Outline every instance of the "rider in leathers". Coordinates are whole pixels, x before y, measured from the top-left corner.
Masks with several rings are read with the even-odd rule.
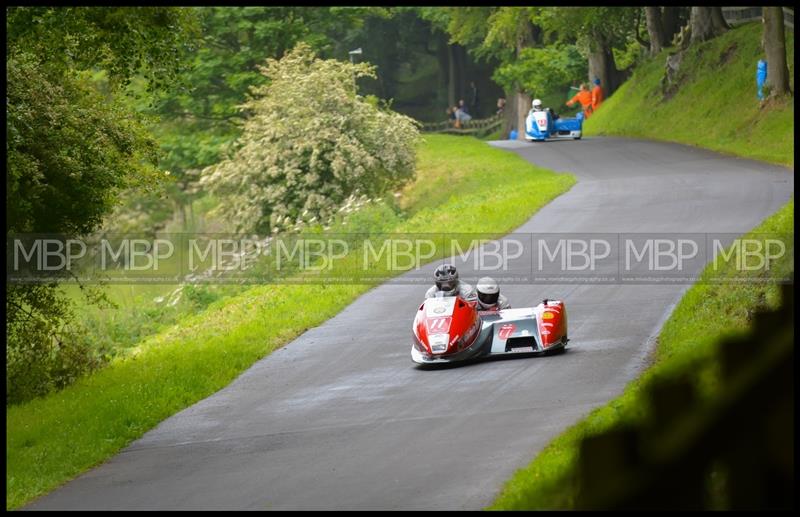
[[[443,264],[438,266],[434,273],[435,284],[426,292],[425,297],[430,298],[435,296],[439,293],[444,296],[459,296],[466,301],[477,301],[477,294],[474,288],[470,284],[459,281],[458,273],[454,265],[448,264]]]

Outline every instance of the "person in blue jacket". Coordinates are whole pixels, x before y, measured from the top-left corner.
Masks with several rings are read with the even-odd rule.
[[[757,68],[756,76],[757,88],[757,95],[760,101],[764,101],[763,87],[766,81],[767,75],[767,62],[763,59],[758,61]]]

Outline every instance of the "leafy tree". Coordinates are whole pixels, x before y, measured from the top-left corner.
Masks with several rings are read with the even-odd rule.
[[[607,95],[613,93],[624,79],[624,73],[616,66],[614,49],[624,50],[636,30],[640,8],[628,7],[554,7],[540,9],[536,20],[548,33],[555,34],[560,41],[575,42],[588,58],[588,70],[590,78],[599,78]]]
[[[97,366],[98,361],[93,353],[80,338],[80,330],[73,323],[74,317],[70,302],[51,285],[8,285],[6,291],[6,340],[7,403],[19,403],[44,394],[53,389],[63,388],[71,383],[81,374]]]
[[[141,185],[157,178],[157,144],[144,130],[138,117],[100,95],[81,74],[69,71],[55,75],[33,56],[25,52],[13,51],[7,59],[8,88],[7,98],[7,232],[61,232],[69,234],[86,234],[97,228],[104,217],[113,207],[121,190],[133,185]]]
[[[180,48],[192,32],[192,19],[185,10],[170,8],[85,8],[23,7],[7,9],[7,234],[33,232],[75,235],[93,232],[118,202],[120,193],[128,187],[152,185],[161,176],[157,170],[157,145],[145,129],[141,119],[121,101],[119,93],[136,73],[146,77],[154,89],[177,75]],[[92,354],[82,342],[79,329],[75,329],[69,303],[54,284],[35,285],[8,285],[6,289],[7,349],[7,402],[18,402],[65,385],[96,363]],[[102,92],[91,76],[96,73],[108,77]]]
[[[126,107],[119,97],[120,90],[136,73],[148,77],[150,86],[158,86],[179,74],[181,50],[197,29],[189,10],[173,8],[16,7],[7,9],[7,68],[9,87],[7,102],[8,165],[7,186],[7,231],[39,231],[87,233],[96,228],[104,214],[109,212],[122,188],[157,178],[153,173],[157,159],[155,143],[145,131],[141,118]],[[104,92],[94,88],[89,75],[100,70],[108,79]]]
[[[219,211],[242,231],[272,232],[293,228],[296,224],[322,222],[330,218],[349,196],[378,196],[412,178],[414,169],[414,147],[417,131],[411,119],[378,107],[355,93],[355,81],[360,77],[375,77],[374,67],[367,64],[319,59],[308,44],[302,43],[280,60],[270,59],[261,70],[268,81],[253,90],[253,98],[242,106],[250,114],[233,156],[205,170],[203,184],[223,200]]]
[[[51,69],[72,70],[102,69],[108,73],[115,86],[127,84],[135,74],[145,74],[152,89],[162,88],[179,73],[182,64],[181,52],[184,47],[191,48],[198,29],[194,13],[186,9],[153,7],[7,7],[7,46],[25,50]]]
[[[514,49],[500,48],[484,44],[490,27],[487,20],[500,8],[484,6],[472,6],[470,7],[433,7],[419,8],[419,15],[429,21],[437,28],[449,34],[452,42],[474,49],[477,55],[482,56],[498,52],[507,54]]]
[[[536,44],[541,34],[539,28],[530,21],[540,8],[528,7],[449,7],[440,9],[432,8],[421,11],[422,15],[450,34],[452,42],[468,46],[476,56],[497,59],[504,65],[509,65],[521,57],[523,50]],[[521,85],[505,83],[506,94],[510,101],[506,108],[507,118],[505,132],[512,127],[522,127],[525,115],[530,104],[530,97],[521,90]],[[495,80],[506,81],[511,75],[507,66],[502,77]]]
[[[534,96],[542,96],[558,89],[570,83],[579,77],[584,77],[587,72],[586,60],[580,53],[575,45],[556,44],[544,47],[536,47],[526,48],[521,51],[519,59],[503,65],[496,70],[494,77],[506,90],[512,90],[515,86],[519,86]]]
[[[248,114],[239,109],[251,88],[263,85],[266,79],[256,67],[267,58],[279,58],[302,40],[319,52],[331,54],[341,51],[340,47],[353,37],[353,31],[361,26],[365,17],[386,15],[382,8],[306,7],[231,7],[190,8],[199,21],[199,38],[195,46],[183,46],[180,56],[182,65],[177,88],[163,89],[153,98],[144,95],[140,109],[162,120],[152,128],[162,146],[163,155],[161,163],[174,181],[168,184],[167,195],[156,203],[163,206],[149,213],[154,215],[149,224],[162,227],[165,215],[172,215],[164,206],[174,205],[174,212],[186,222],[186,209],[191,210],[191,202],[203,194],[198,184],[201,170],[219,161],[225,148],[240,135],[243,120]],[[133,213],[143,204],[151,204],[155,201],[133,196],[130,206]],[[139,218],[134,213],[116,220]]]

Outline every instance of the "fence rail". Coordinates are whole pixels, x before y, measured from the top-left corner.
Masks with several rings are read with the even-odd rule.
[[[447,121],[436,123],[423,124],[422,131],[432,133],[469,134],[488,134],[500,128],[504,121],[504,116],[502,114],[483,119],[474,119],[464,123],[459,127],[455,127],[452,121]]]
[[[762,16],[762,7],[740,7],[722,7],[723,16],[726,22],[732,25],[736,25],[752,21],[760,21]],[[784,25],[793,31],[793,17],[794,9],[783,7],[784,17]]]

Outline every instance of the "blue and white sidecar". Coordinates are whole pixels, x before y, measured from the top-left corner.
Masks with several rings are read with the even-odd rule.
[[[582,125],[584,117],[583,113],[579,112],[575,118],[558,118],[554,120],[550,109],[536,110],[531,110],[527,116],[525,125],[526,127],[525,136],[526,140],[533,141],[544,141],[549,138],[569,138],[577,140],[582,137]]]

